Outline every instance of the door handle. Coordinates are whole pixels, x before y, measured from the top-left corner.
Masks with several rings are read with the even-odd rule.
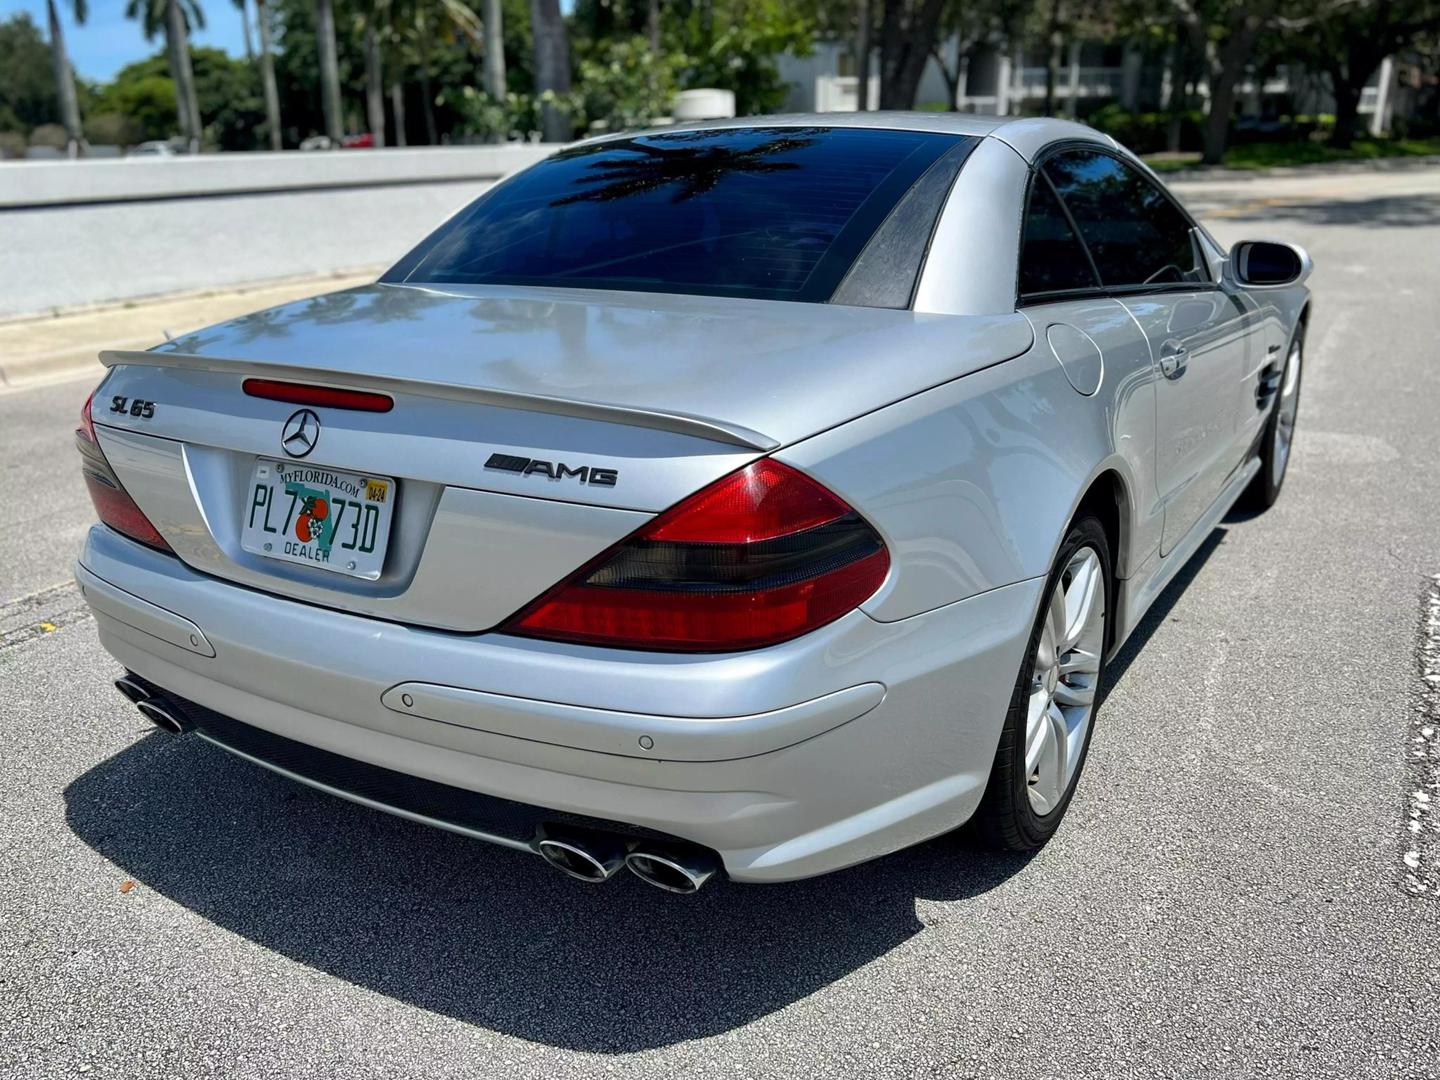
[[[1167,340],[1161,347],[1159,361],[1162,374],[1168,379],[1179,379],[1184,373],[1187,366],[1188,355],[1186,347],[1182,342],[1176,339]]]

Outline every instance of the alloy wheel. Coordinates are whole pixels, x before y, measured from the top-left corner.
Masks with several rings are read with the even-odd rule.
[[[1302,352],[1301,342],[1297,340],[1291,345],[1282,379],[1277,414],[1274,449],[1271,456],[1272,484],[1278,487],[1286,471],[1295,429],[1298,407]]]
[[[1027,791],[1032,809],[1041,818],[1059,808],[1081,760],[1094,708],[1104,642],[1106,589],[1101,559],[1093,547],[1082,546],[1072,555],[1048,598],[1045,618],[1034,660],[1025,739],[1025,772]]]

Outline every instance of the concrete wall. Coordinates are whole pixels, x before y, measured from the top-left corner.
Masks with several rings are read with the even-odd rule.
[[[113,161],[0,163],[0,317],[294,276],[385,265],[404,253],[442,220],[509,173],[540,159],[553,149],[544,145],[316,153],[246,154]]]

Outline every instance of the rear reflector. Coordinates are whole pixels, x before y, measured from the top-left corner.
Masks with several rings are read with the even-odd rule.
[[[393,398],[386,394],[256,378],[248,378],[243,381],[243,389],[246,395],[294,404],[373,412],[389,412],[394,406]]]
[[[125,490],[99,447],[92,416],[93,393],[83,406],[81,425],[76,431],[76,443],[82,459],[82,472],[91,498],[100,520],[108,526],[136,541],[169,553],[172,549]]]
[[[874,594],[889,572],[889,554],[877,532],[842,500],[793,468],[767,458],[719,480],[665,512],[514,616],[501,629],[509,633],[577,643],[665,651],[716,652],[756,648],[788,640],[840,618]]]

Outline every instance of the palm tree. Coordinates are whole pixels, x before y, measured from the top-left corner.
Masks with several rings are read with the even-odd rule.
[[[234,7],[239,11],[243,29],[245,53],[247,61],[253,63],[254,55],[247,0],[232,0]]]
[[[427,140],[432,145],[438,141],[430,67],[431,47],[435,30],[444,28],[450,35],[458,35],[486,52],[485,76],[487,92],[491,92],[491,80],[498,74],[501,98],[504,94],[505,76],[499,0],[485,0],[487,10],[484,22],[463,0],[371,0],[375,7],[379,33],[389,40],[389,48],[383,61],[392,73],[389,87],[397,144],[404,145],[404,96],[400,73],[408,66],[414,66],[418,71]],[[498,71],[492,73],[491,56],[498,57]],[[487,6],[495,7],[493,20]],[[490,42],[493,33],[495,41],[493,49]]]
[[[281,123],[278,94],[270,38],[269,14],[266,6],[267,0],[255,0],[256,12],[256,25],[258,30],[262,84],[265,103],[270,146],[275,152],[282,149]]]
[[[316,0],[316,29],[324,119],[327,137],[338,147],[342,137],[341,103],[333,5],[331,0]]]
[[[484,11],[484,89],[493,101],[501,102],[505,100],[507,89],[504,50],[502,0],[485,0]]]
[[[83,153],[86,147],[78,107],[73,70],[69,62],[62,29],[54,0],[47,0],[48,16],[52,58],[62,121],[68,136],[68,152],[70,157],[76,157]],[[86,0],[71,0],[71,10],[77,25],[83,25],[88,15]]]
[[[375,148],[383,148],[385,144],[385,114],[382,64],[379,39],[376,27],[376,13],[372,13],[367,17],[363,17],[364,29],[364,41],[367,120]]]
[[[202,129],[188,44],[189,26],[204,28],[204,14],[197,0],[128,0],[125,17],[139,20],[146,40],[151,40],[159,33],[164,32],[169,63],[176,90],[177,113],[181,131],[191,152],[198,150]]]
[[[558,0],[531,0],[535,88],[538,94],[552,93],[559,96],[568,95],[571,88],[568,36]],[[542,111],[542,134],[546,142],[568,142],[573,134],[571,122],[564,112],[551,101],[546,101]]]

